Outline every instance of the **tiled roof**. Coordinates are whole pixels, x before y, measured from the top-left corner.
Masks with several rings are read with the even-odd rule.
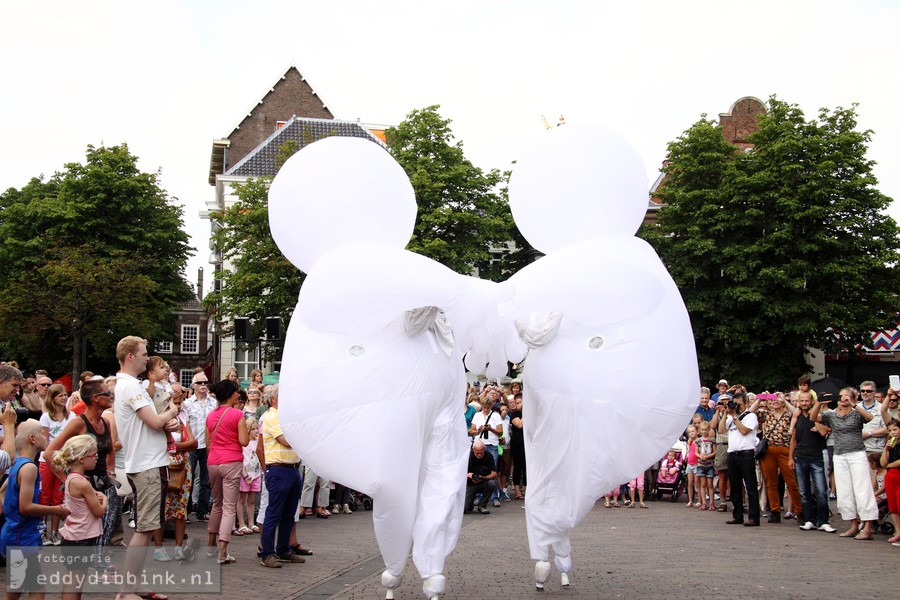
[[[359,123],[347,121],[294,117],[229,170],[225,175],[246,176],[251,177],[274,176],[276,172],[276,159],[280,147],[290,140],[297,142],[301,148],[320,139],[333,136],[358,137],[383,145],[383,143]]]

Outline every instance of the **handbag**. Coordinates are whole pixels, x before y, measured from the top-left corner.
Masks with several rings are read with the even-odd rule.
[[[167,491],[172,492],[180,492],[184,484],[186,475],[186,470],[182,464],[181,468],[173,471],[170,465],[168,474],[169,476],[167,486]]]
[[[765,454],[768,448],[768,442],[766,438],[762,437],[758,442],[754,451],[754,458],[757,460],[761,460]]]
[[[170,463],[168,466],[168,477],[167,490],[171,492],[180,492],[184,484],[186,473],[187,462],[183,453],[177,452],[169,455]],[[182,439],[184,439],[186,433],[184,424],[182,422]]]

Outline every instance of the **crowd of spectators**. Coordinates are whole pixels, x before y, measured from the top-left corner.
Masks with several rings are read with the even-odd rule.
[[[257,559],[266,567],[280,568],[283,563],[303,563],[313,552],[298,543],[296,525],[305,515],[300,505],[303,465],[281,432],[277,414],[278,385],[263,385],[261,370],[254,370],[244,391],[234,369],[227,371],[224,379],[211,386],[205,371],[198,367],[187,391],[175,380],[163,358],[148,356],[146,340],[128,335],[115,347],[120,371],[107,378],[84,371],[78,388],[71,395],[63,385],[53,383],[45,370],[24,376],[15,364],[0,363],[0,400],[2,404],[0,465],[3,505],[0,557],[9,546],[77,545],[95,547],[99,554],[105,546],[125,545],[125,527],[133,528],[124,569],[135,572],[147,557],[159,562],[193,560],[196,544],[187,544],[185,529],[191,518],[205,523],[208,534],[206,556],[224,566],[238,562],[227,550],[232,536],[261,534]],[[98,574],[104,581],[122,582],[117,599],[153,598],[163,600],[166,596],[129,585],[127,577],[117,577],[116,567],[98,560]],[[331,483],[325,482],[310,494],[320,508],[329,506]],[[340,513],[351,514],[349,490],[337,485]],[[164,547],[166,525],[174,531],[175,547]],[[326,519],[332,514],[325,509],[315,514]],[[78,597],[78,590],[69,590],[71,597]]]
[[[282,434],[278,414],[278,385],[265,386],[257,370],[244,391],[234,369],[213,386],[199,367],[188,390],[173,380],[164,359],[148,356],[145,340],[129,335],[116,346],[120,370],[107,379],[85,371],[73,395],[41,371],[26,377],[13,365],[0,364],[0,398],[3,402],[0,460],[4,506],[0,553],[8,546],[83,545],[102,547],[125,544],[123,522],[134,529],[126,569],[134,569],[154,544],[153,561],[189,560],[195,550],[185,542],[185,527],[191,516],[207,524],[207,556],[225,566],[238,561],[227,549],[233,536],[261,534],[257,556],[265,568],[304,562],[313,553],[297,542],[297,521],[311,515],[325,519],[336,513],[350,514],[355,492],[323,479],[305,465]],[[702,387],[697,408],[680,445],[652,469],[608,493],[604,505],[649,508],[644,494],[655,490],[656,477],[683,478],[689,507],[711,512],[732,512],[727,524],[751,527],[793,519],[803,531],[837,532],[829,522],[831,499],[849,526],[840,536],[871,541],[881,513],[891,513],[894,524],[900,523],[900,433],[897,389],[880,393],[872,381],[840,390],[838,398],[819,398],[804,375],[794,391],[755,394],[721,379],[714,394]],[[475,382],[468,386],[463,409],[470,443],[464,511],[489,514],[488,505],[525,499],[527,487],[522,385],[514,380],[504,386]],[[119,600],[164,596],[124,585]],[[174,528],[175,547],[163,547],[165,524]],[[900,547],[900,535],[893,535],[888,542]]]

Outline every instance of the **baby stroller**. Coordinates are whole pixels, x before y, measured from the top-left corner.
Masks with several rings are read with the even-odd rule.
[[[678,443],[669,451],[674,453],[674,459],[669,459],[668,454],[661,459],[654,494],[657,499],[661,500],[665,494],[670,494],[670,501],[677,502],[684,488],[686,465],[684,461],[684,451],[682,443]]]
[[[893,535],[895,531],[895,524],[893,524],[891,514],[888,509],[888,504],[887,499],[883,499],[878,502],[878,518],[875,524],[874,531],[880,531],[889,536]]]

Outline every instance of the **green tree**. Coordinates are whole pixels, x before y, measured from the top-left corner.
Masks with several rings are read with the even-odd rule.
[[[891,200],[879,192],[866,151],[872,132],[857,130],[856,107],[820,110],[816,119],[807,120],[800,108],[772,97],[758,129],[748,140],[755,145],[751,152],[740,152],[725,143],[717,126],[703,118],[670,145],[665,180],[657,195],[665,205],[659,212],[659,226],[644,233],[659,251],[681,289],[693,321],[703,379],[713,381],[723,376],[762,388],[788,385],[807,368],[804,351],[808,346],[833,353],[851,350],[868,340],[871,332],[894,324],[900,273],[895,267],[900,240],[897,223],[884,213]]]
[[[0,248],[0,351],[26,364],[54,369],[70,366],[74,372],[82,370],[81,349],[85,342],[95,358],[108,362],[116,339],[133,333],[156,340],[172,339],[173,310],[192,293],[182,274],[190,251],[187,234],[183,230],[182,211],[158,185],[158,174],[140,172],[136,158],[124,145],[109,147],[87,147],[85,164],[72,163],[46,181],[36,177],[20,190],[10,189],[0,195],[0,236],[6,241]]]
[[[519,267],[533,260],[535,254],[516,229],[501,185],[505,185],[506,178],[496,169],[486,172],[475,166],[464,156],[462,142],[455,142],[450,126],[451,121],[440,116],[437,105],[410,112],[404,121],[386,132],[390,152],[407,173],[415,190],[418,212],[414,233],[407,249],[433,259],[460,273],[468,274],[477,269],[481,277],[496,280],[508,277]],[[498,262],[489,249],[506,247],[507,242],[515,240],[517,247],[514,255]]]

